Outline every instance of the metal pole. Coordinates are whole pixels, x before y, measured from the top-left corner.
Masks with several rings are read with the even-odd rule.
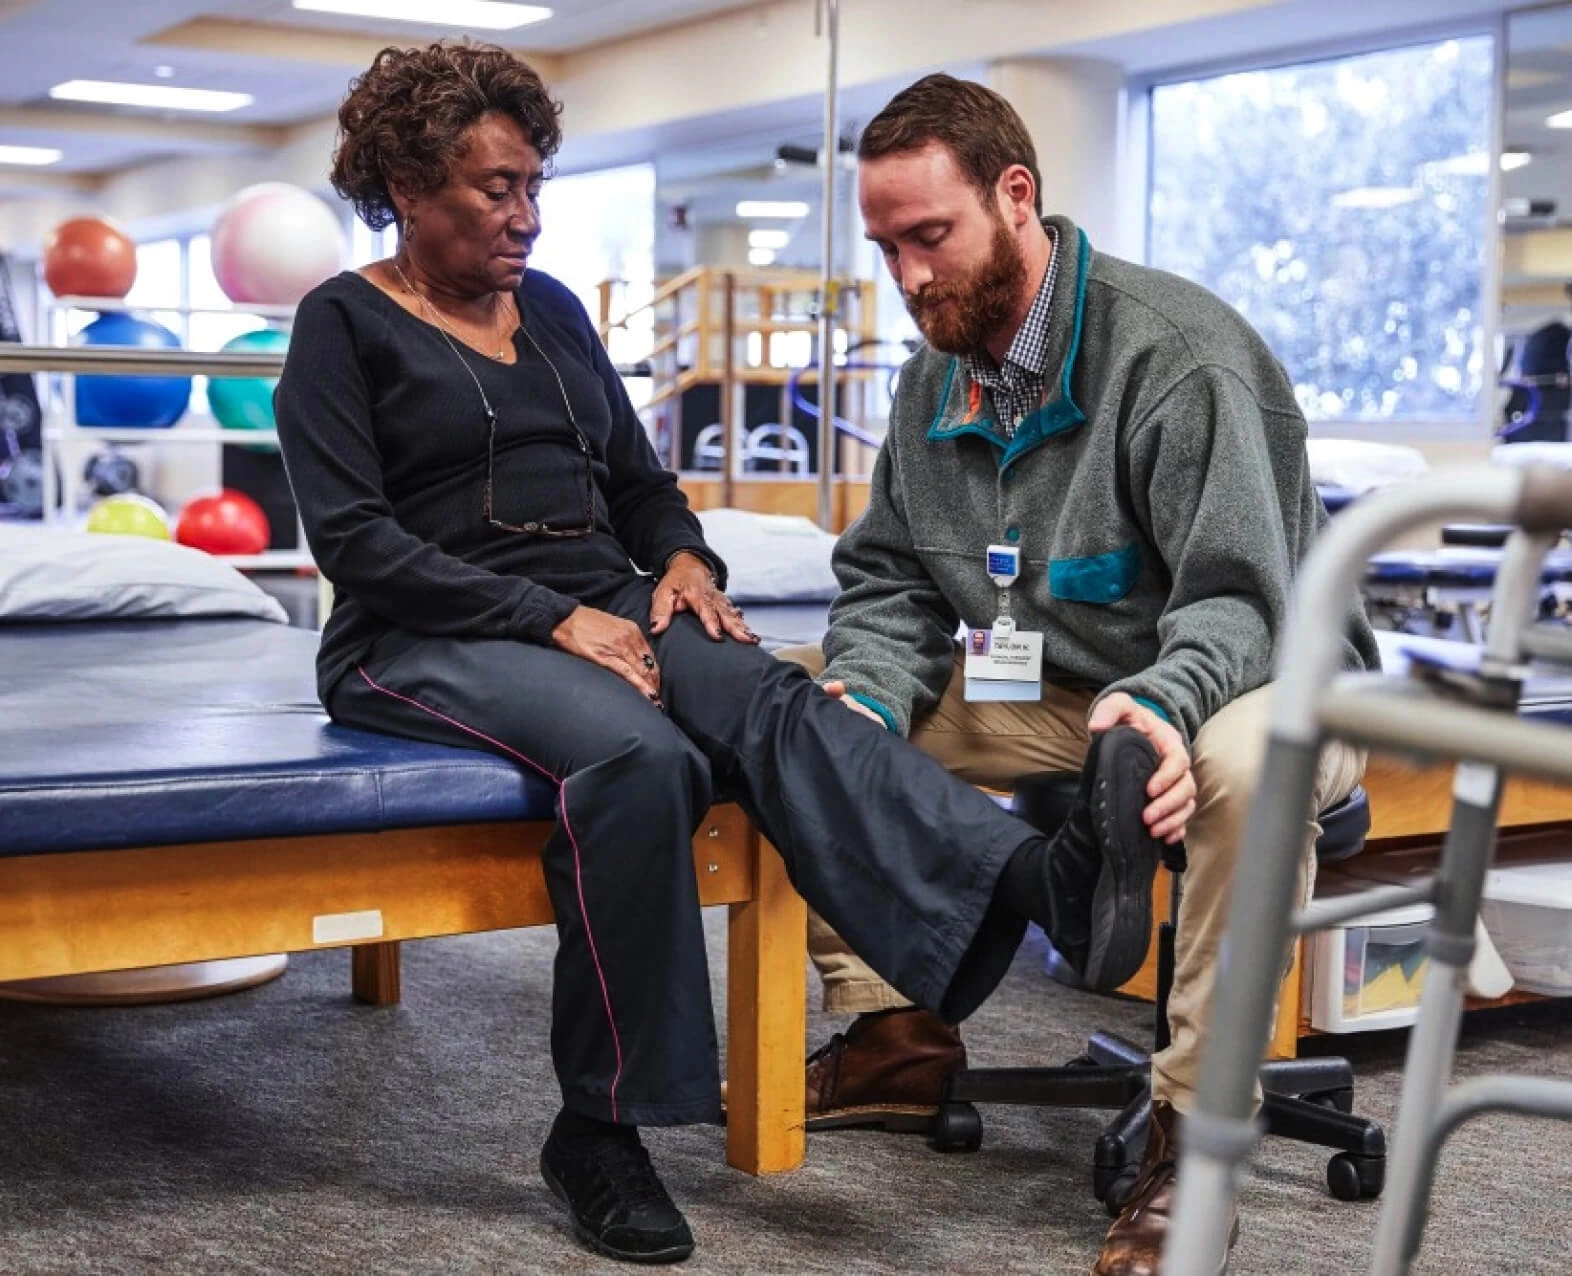
[[[834,452],[837,442],[835,427],[835,378],[833,338],[838,301],[834,265],[835,235],[835,186],[839,134],[837,114],[839,0],[822,0],[823,8],[815,10],[825,18],[823,30],[827,38],[827,73],[822,145],[823,183],[821,217],[821,268],[818,327],[819,368],[818,495],[818,524],[826,530],[833,531]]]
[[[723,352],[720,412],[723,432],[721,497],[723,507],[732,508],[735,503],[735,434],[737,429],[735,359],[736,330],[735,323],[736,275],[728,270],[723,276],[723,315],[722,320]]]

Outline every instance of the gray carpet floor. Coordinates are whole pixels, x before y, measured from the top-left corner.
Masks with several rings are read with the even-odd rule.
[[[351,1003],[345,953],[297,956],[282,980],[241,994],[186,1005],[96,1010],[0,1004],[0,1272],[41,1276],[57,1273],[396,1273],[627,1272],[581,1251],[537,1174],[534,1158],[556,1104],[546,1045],[551,932],[535,930],[406,945],[403,1005],[376,1010]],[[1102,1118],[1094,1113],[986,1108],[984,1148],[973,1156],[938,1156],[916,1137],[850,1131],[810,1137],[808,1165],[792,1174],[754,1180],[725,1168],[721,1129],[651,1131],[649,1145],[674,1195],[689,1213],[700,1247],[684,1271],[712,1273],[1084,1273],[1107,1225],[1089,1190],[1090,1151]],[[1443,1156],[1420,1272],[1540,1274],[1572,1271],[1572,1132],[1558,1126],[1501,1118],[1468,1127]],[[1281,1144],[1266,1147],[1244,1195],[1244,1227],[1231,1272],[1280,1275],[1364,1271],[1377,1211],[1331,1200],[1322,1183],[1323,1153]],[[1000,992],[969,1025],[966,1039],[979,1065],[1061,1061],[1096,1026],[1142,1034],[1147,1008],[1063,990],[1040,973],[1041,952],[1027,942]],[[1512,1069],[1572,1076],[1572,1018],[1560,1002],[1471,1021],[1459,1057],[1460,1075]],[[1344,1040],[1360,1069],[1360,1109],[1390,1121],[1396,1101],[1402,1042],[1391,1037]],[[709,921],[718,1002],[723,993],[724,917],[713,910]],[[812,1016],[814,1041],[838,1024]]]

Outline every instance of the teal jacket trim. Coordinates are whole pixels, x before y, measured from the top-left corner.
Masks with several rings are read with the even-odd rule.
[[[1132,696],[1133,700],[1154,713],[1165,722],[1171,723],[1168,713],[1159,705],[1146,697],[1138,696]]]
[[[893,714],[884,705],[874,698],[859,693],[847,691],[847,696],[878,714],[889,731],[899,734],[899,729]]]
[[[953,357],[938,401],[939,406],[927,433],[929,442],[950,440],[966,435],[980,436],[1001,451],[998,461],[1001,471],[1051,437],[1077,427],[1086,421],[1086,414],[1075,402],[1071,393],[1071,378],[1081,343],[1090,252],[1089,238],[1077,227],[1077,278],[1071,339],[1062,373],[1059,397],[1040,406],[1025,417],[1011,440],[1002,436],[995,418],[985,415],[963,418],[957,425],[945,426],[944,420],[960,361]]]

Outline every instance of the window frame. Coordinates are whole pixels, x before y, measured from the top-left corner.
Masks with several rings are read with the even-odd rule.
[[[1499,414],[1495,389],[1494,352],[1499,332],[1501,304],[1500,263],[1502,182],[1498,159],[1504,145],[1508,14],[1504,12],[1470,19],[1393,28],[1355,38],[1287,45],[1269,52],[1193,62],[1131,75],[1126,81],[1129,106],[1124,142],[1131,195],[1126,215],[1138,224],[1141,261],[1151,263],[1151,205],[1155,160],[1152,132],[1153,90],[1164,86],[1244,72],[1267,71],[1485,35],[1492,38],[1491,93],[1492,113],[1486,144],[1492,157],[1481,237],[1487,249],[1481,274],[1481,339],[1487,370],[1474,418],[1383,422],[1336,418],[1309,422],[1311,436],[1349,438],[1410,445],[1492,442]]]

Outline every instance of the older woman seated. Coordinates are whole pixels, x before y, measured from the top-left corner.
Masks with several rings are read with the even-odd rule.
[[[719,788],[736,797],[782,854],[798,891],[884,976],[913,1000],[955,1021],[974,1009],[999,980],[1030,918],[1072,957],[1095,944],[1144,950],[1145,936],[1090,934],[1091,901],[1149,886],[1157,847],[1083,808],[1051,844],[877,723],[850,712],[796,666],[770,659],[722,591],[726,568],[708,548],[673,476],[662,469],[584,310],[564,286],[526,265],[541,226],[537,200],[559,140],[558,107],[530,67],[499,48],[441,44],[380,53],[343,102],[332,181],[372,228],[399,227],[395,255],[323,283],[300,304],[276,403],[280,441],[311,549],[336,594],[319,653],[319,691],[332,718],[358,727],[496,751],[558,786],[558,824],[543,853],[559,934],[551,1047],[564,1101],[541,1155],[541,1172],[589,1246],[617,1258],[659,1263],[687,1257],[694,1238],[651,1167],[636,1127],[720,1121],[719,1065],[690,839]],[[1156,759],[1138,735],[1104,736],[1083,789],[1137,811]]]

